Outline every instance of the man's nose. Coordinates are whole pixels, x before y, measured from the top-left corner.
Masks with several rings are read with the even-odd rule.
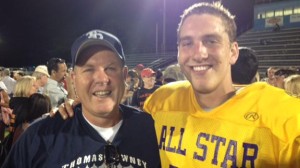
[[[193,55],[195,59],[206,59],[208,57],[207,48],[203,43],[202,41],[199,41],[195,43],[194,50],[194,55]]]

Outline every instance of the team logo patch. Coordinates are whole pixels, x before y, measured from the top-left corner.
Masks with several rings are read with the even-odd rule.
[[[246,120],[251,121],[255,121],[259,119],[259,115],[255,112],[249,112],[245,114],[244,117]]]
[[[86,36],[90,39],[98,39],[102,40],[103,38],[103,33],[102,35],[101,31],[95,30],[96,31],[91,31],[86,34]]]

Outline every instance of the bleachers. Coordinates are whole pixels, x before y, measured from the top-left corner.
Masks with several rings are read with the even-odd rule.
[[[250,30],[238,37],[239,46],[250,47],[256,51],[258,57],[259,63],[259,73],[263,76],[265,76],[266,69],[271,66],[284,67],[291,66],[295,66],[300,67],[300,28],[283,28],[279,31],[265,30],[258,31]]]
[[[175,63],[177,60],[177,52],[175,51],[173,52],[166,52],[165,54],[161,53],[149,53],[131,54],[127,54],[126,57],[126,63],[129,68],[134,68],[136,65],[141,63],[142,64],[146,67],[150,67],[154,69],[163,68],[164,68],[169,65]]]

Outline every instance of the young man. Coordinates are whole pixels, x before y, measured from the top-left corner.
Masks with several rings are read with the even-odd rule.
[[[156,168],[160,167],[160,160],[153,120],[149,114],[138,111],[128,106],[120,105],[125,86],[125,81],[127,73],[127,67],[124,66],[125,59],[121,43],[114,35],[100,30],[93,30],[83,35],[76,40],[72,47],[72,57],[74,68],[72,75],[72,79],[74,83],[77,94],[81,103],[75,107],[75,117],[65,121],[57,115],[52,118],[47,118],[34,124],[28,128],[12,148],[10,153],[2,168],[23,167],[21,168],[60,167],[64,168],[75,167],[107,167],[112,168],[121,167],[150,168]]]
[[[154,119],[162,163],[162,167],[244,167],[275,167],[288,168],[300,167],[300,129],[299,125],[300,121],[300,100],[287,95],[284,91],[263,83],[256,83],[237,91],[233,85],[231,75],[231,65],[235,63],[239,54],[238,45],[236,41],[236,27],[233,15],[219,3],[205,3],[196,4],[185,10],[178,28],[178,62],[188,81],[184,82],[178,82],[162,86],[147,99],[144,106],[144,110],[152,114]]]
[[[184,12],[178,30],[178,62],[188,81],[181,81],[161,86],[145,101],[144,110],[152,114],[154,120],[162,164],[163,168],[220,167],[226,168],[233,167],[249,168],[260,167],[270,167],[291,168],[300,167],[300,111],[300,100],[287,95],[284,90],[279,89],[262,82],[257,82],[237,91],[233,85],[231,77],[231,65],[235,63],[239,54],[238,45],[236,41],[236,27],[233,15],[218,2],[216,3],[201,3],[193,5]],[[69,114],[73,114],[68,104]],[[61,109],[62,116],[67,114]]]

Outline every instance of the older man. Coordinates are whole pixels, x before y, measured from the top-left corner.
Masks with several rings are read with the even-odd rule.
[[[131,107],[120,104],[124,92],[127,69],[125,65],[125,58],[120,41],[113,35],[107,32],[99,30],[93,30],[79,37],[74,43],[72,49],[72,58],[74,66],[74,72],[72,72],[72,77],[76,91],[81,103],[75,107],[75,117],[64,122],[58,115],[53,118],[48,118],[36,123],[29,127],[12,149],[3,167],[20,167],[24,168],[53,167],[60,167],[64,168],[75,167],[103,167],[114,168],[119,167],[156,168],[160,168],[160,161],[153,120],[149,114],[141,112]]]
[[[44,87],[47,83],[50,76],[47,69],[47,66],[43,65],[38,65],[40,66],[37,66],[32,74],[32,76],[36,77],[36,82],[38,86],[38,93],[44,93]]]

